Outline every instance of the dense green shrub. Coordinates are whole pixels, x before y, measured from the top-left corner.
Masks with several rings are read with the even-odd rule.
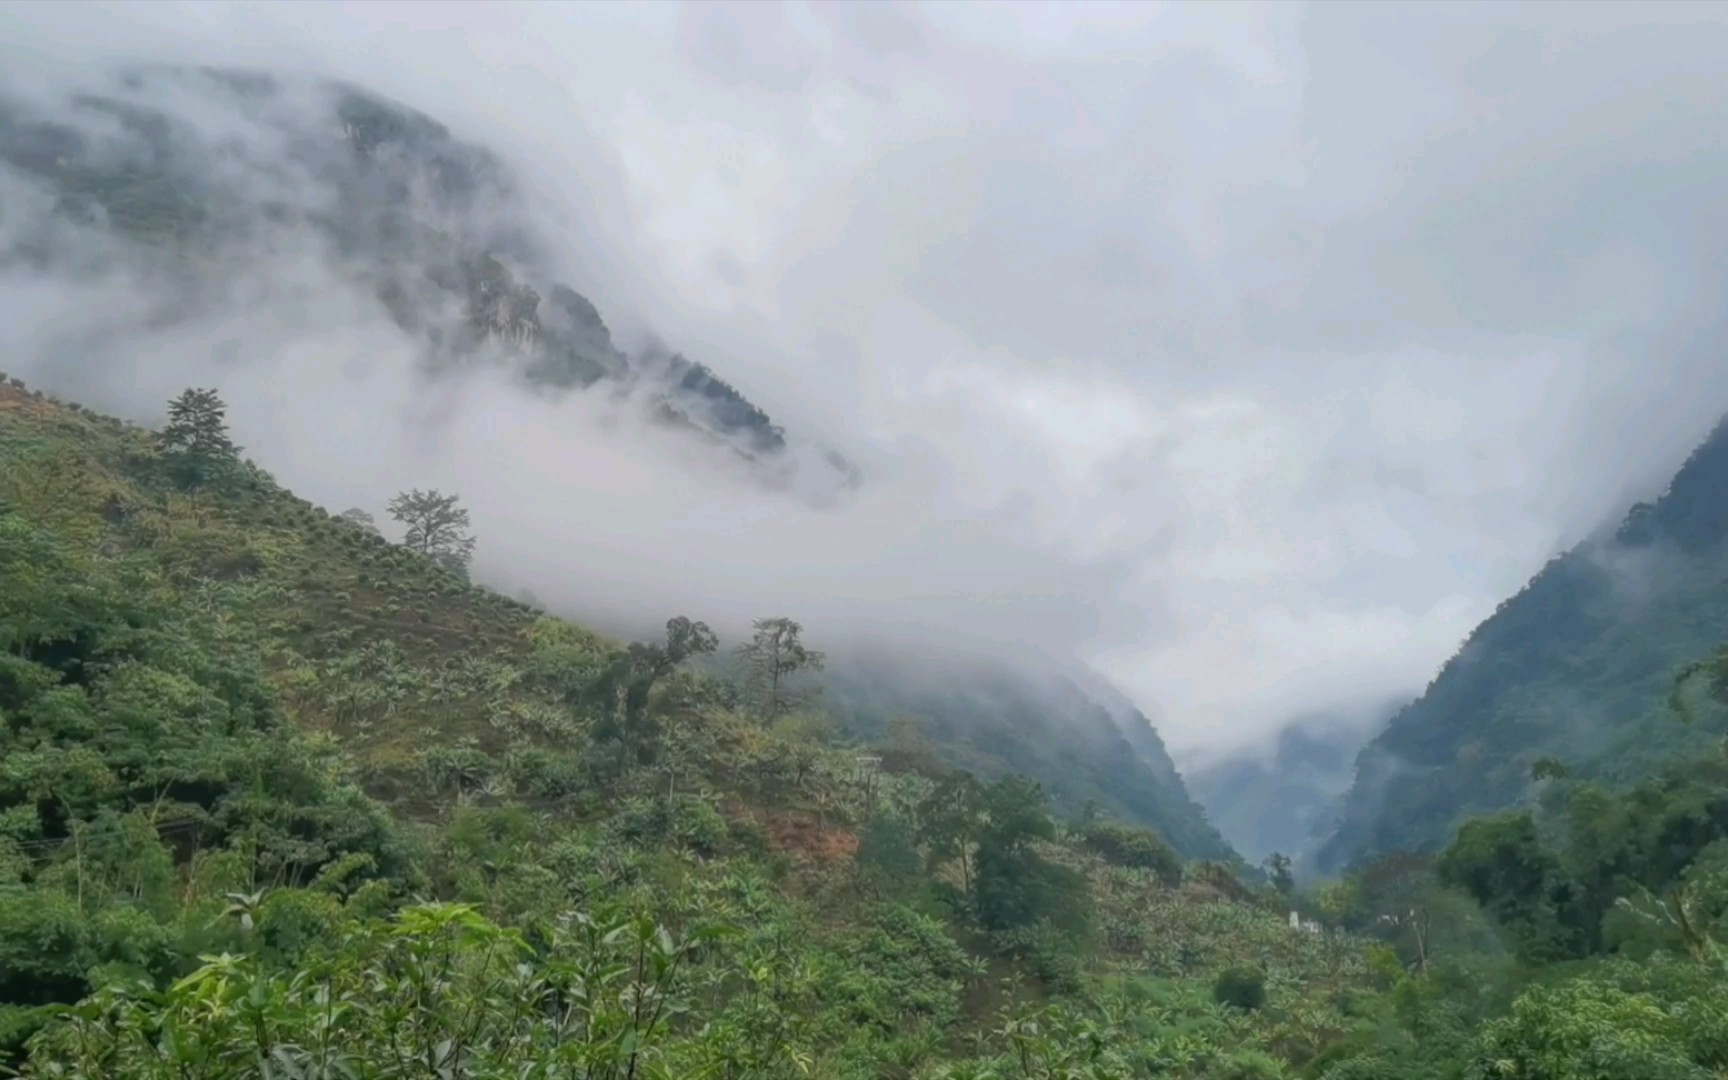
[[[682,846],[701,854],[714,854],[721,850],[730,833],[726,820],[708,801],[691,794],[658,795],[631,798],[620,807],[612,819],[612,826],[616,835],[629,842],[642,845],[669,843]]]
[[[1097,820],[1084,825],[1082,837],[1088,847],[1113,864],[1150,870],[1163,882],[1170,885],[1179,884],[1182,878],[1182,862],[1176,851],[1153,830],[1106,820]]]
[[[557,799],[575,795],[590,786],[586,770],[581,763],[569,756],[541,747],[526,746],[513,748],[504,756],[503,773],[515,791],[526,797],[537,799]]]
[[[1225,970],[1218,975],[1213,984],[1213,999],[1219,1003],[1246,1010],[1257,1010],[1264,1006],[1266,999],[1266,990],[1264,974],[1254,969],[1242,967],[1234,967]]]

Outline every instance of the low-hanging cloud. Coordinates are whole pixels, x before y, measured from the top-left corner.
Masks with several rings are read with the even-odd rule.
[[[2,363],[137,413],[189,383],[221,384],[247,449],[287,482],[334,506],[378,504],[400,486],[458,488],[473,507],[487,574],[618,623],[678,612],[730,622],[785,610],[823,638],[890,636],[1082,656],[1122,685],[1190,758],[1257,740],[1293,715],[1362,707],[1417,690],[1470,627],[1555,551],[1664,478],[1728,402],[1722,319],[1728,220],[1713,212],[1728,179],[1726,9],[1712,5],[1113,6],[781,5],[198,5],[0,8],[0,54],[16,81],[69,82],[107,55],[301,70],[347,78],[424,110],[507,161],[520,181],[514,198],[569,282],[594,299],[627,345],[658,337],[708,363],[789,428],[842,448],[866,479],[842,504],[821,510],[751,484],[735,465],[606,394],[531,397],[498,371],[425,381],[408,340],[310,248],[281,251],[256,302],[184,326],[101,336],[147,305],[125,278],[63,289],[19,273],[0,283]]]

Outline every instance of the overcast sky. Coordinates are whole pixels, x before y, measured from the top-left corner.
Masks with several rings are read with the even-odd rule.
[[[1557,550],[1660,484],[1728,404],[1722,309],[1728,278],[1728,8],[1700,2],[1627,4],[785,5],[744,4],[52,4],[0,6],[0,58],[74,67],[103,52],[320,70],[380,88],[496,148],[527,177],[536,212],[563,239],[565,271],[628,337],[650,330],[717,368],[790,428],[821,434],[859,459],[869,480],[852,509],[830,513],[715,501],[706,479],[655,456],[584,446],[587,472],[554,446],[511,483],[477,495],[477,519],[514,523],[492,551],[568,580],[574,548],[611,576],[663,579],[664,594],[725,603],[723,577],[833,619],[947,621],[1087,657],[1153,715],[1179,759],[1256,741],[1291,716],[1417,693],[1465,634]],[[474,389],[469,438],[566,439],[571,420]],[[317,470],[293,411],[244,443],[300,461],[295,483]],[[518,508],[550,492],[561,505],[527,518]]]

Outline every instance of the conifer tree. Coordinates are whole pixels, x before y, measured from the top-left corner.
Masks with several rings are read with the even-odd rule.
[[[209,486],[219,481],[231,471],[237,461],[240,450],[230,439],[225,418],[226,406],[214,389],[188,388],[169,403],[169,420],[158,436],[158,447],[176,483],[188,491]]]

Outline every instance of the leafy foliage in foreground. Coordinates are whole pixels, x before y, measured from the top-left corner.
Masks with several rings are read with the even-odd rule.
[[[476,588],[428,554],[393,546],[362,522],[307,508],[227,450],[195,492],[149,434],[0,388],[0,1063],[34,1076],[93,1078],[482,1077],[1184,1078],[1188,1080],[1570,1080],[1728,1077],[1723,940],[1728,928],[1728,761],[1700,760],[1620,795],[1556,772],[1531,814],[1474,822],[1443,857],[1388,856],[1317,892],[1244,885],[1224,863],[1183,862],[1160,835],[1095,811],[1062,822],[1038,782],[942,769],[907,723],[882,747],[849,746],[812,707],[795,665],[757,664],[735,677],[689,670],[721,644],[702,622],[674,617],[662,641],[619,645]]]

